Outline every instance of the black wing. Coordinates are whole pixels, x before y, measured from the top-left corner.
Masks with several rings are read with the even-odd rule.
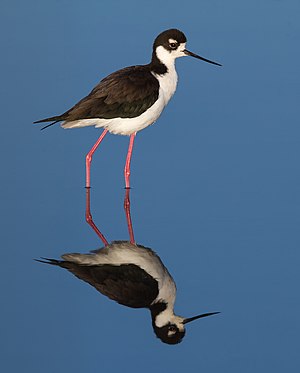
[[[84,98],[73,107],[65,113],[59,116],[48,118],[35,122],[36,123],[51,121],[73,121],[83,119],[99,118],[110,119],[115,117],[128,118],[132,118],[140,115],[148,108],[154,104],[158,97],[159,91],[159,85],[158,81],[152,74],[147,64],[143,66],[131,66],[115,72],[105,78],[91,91],[89,95]]]
[[[102,265],[80,265],[72,262],[47,259],[49,261],[41,261],[49,264],[53,264],[67,269],[77,277],[95,287],[99,292],[122,305],[134,308],[146,308],[154,301],[158,294],[158,282],[154,279],[142,269],[134,264],[118,265],[112,265],[108,264]]]

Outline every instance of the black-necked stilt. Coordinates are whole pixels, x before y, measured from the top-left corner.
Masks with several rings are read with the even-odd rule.
[[[174,344],[180,343],[185,334],[185,324],[197,319],[220,313],[216,312],[206,313],[189,318],[185,318],[174,314],[174,305],[176,297],[176,287],[175,282],[157,254],[153,251],[140,245],[135,245],[125,241],[116,241],[98,250],[93,251],[89,254],[79,254],[75,253],[62,255],[62,260],[43,258],[37,261],[62,267],[74,274],[75,276],[91,285],[104,295],[122,305],[133,308],[146,308],[150,310],[152,319],[152,325],[156,335],[163,343]]]
[[[124,171],[126,188],[130,188],[130,163],[135,136],[137,132],[152,124],[156,121],[176,90],[177,80],[177,74],[175,68],[175,59],[184,56],[191,56],[213,64],[221,66],[220,64],[206,59],[189,51],[185,48],[187,39],[183,33],[176,29],[169,29],[158,35],[154,42],[151,62],[146,65],[128,67],[115,72],[105,78],[84,98],[64,114],[40,120],[33,123],[54,122],[42,128],[45,128],[62,120],[62,128],[75,128],[88,126],[103,127],[104,131],[86,156],[86,187],[90,188],[90,165],[93,154],[107,133],[126,135],[131,136]]]

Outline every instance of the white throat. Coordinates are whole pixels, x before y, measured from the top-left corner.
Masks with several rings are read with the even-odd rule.
[[[175,60],[177,57],[175,56],[167,50],[162,46],[158,46],[156,49],[156,55],[160,62],[166,66],[168,70],[173,69],[175,69]]]
[[[157,57],[160,61],[162,63],[169,69],[167,70],[175,69],[175,59],[181,57],[185,56],[184,50],[185,50],[186,43],[181,43],[176,50],[172,50],[170,51],[166,49],[162,46],[158,46],[155,51]]]
[[[175,315],[172,308],[170,307],[168,307],[168,308],[156,316],[155,321],[155,325],[160,328],[170,323],[171,324],[176,324],[180,331],[183,331],[184,329],[184,323],[183,325],[184,318],[179,316]]]
[[[185,56],[184,52],[186,43],[181,43],[177,49],[173,51],[169,51],[162,46],[158,46],[155,51],[156,55],[160,62],[166,66],[167,70],[166,74],[160,74],[152,73],[159,81],[160,85],[160,90],[159,94],[163,101],[165,107],[175,92],[177,85],[178,78],[177,73],[175,67],[175,62],[176,58]]]
[[[159,96],[163,103],[163,107],[166,106],[176,90],[178,79],[177,73],[175,67],[175,59],[177,58],[170,54],[166,49],[161,46],[156,48],[156,53],[157,57],[160,61],[162,63],[167,67],[167,72],[163,74],[152,73],[158,79],[160,86]]]

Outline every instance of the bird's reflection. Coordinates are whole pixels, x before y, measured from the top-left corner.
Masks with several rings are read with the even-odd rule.
[[[133,308],[146,308],[150,310],[153,328],[156,335],[163,343],[174,344],[180,343],[185,334],[185,324],[197,319],[219,313],[217,312],[206,313],[189,318],[174,315],[174,305],[176,297],[176,286],[172,277],[157,254],[152,249],[135,244],[130,212],[130,200],[129,196],[130,190],[126,189],[124,204],[129,233],[130,241],[115,241],[109,244],[93,221],[90,208],[90,189],[86,191],[86,220],[103,242],[105,246],[86,254],[71,253],[62,255],[62,260],[43,258],[39,261],[67,269],[77,277],[93,286],[104,295],[122,305]]]

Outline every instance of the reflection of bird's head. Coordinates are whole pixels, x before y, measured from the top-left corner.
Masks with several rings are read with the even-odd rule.
[[[162,326],[159,327],[153,324],[153,328],[156,335],[162,342],[169,344],[177,344],[181,342],[185,335],[185,328],[183,322],[184,319],[180,317],[176,317],[175,315],[175,319]]]
[[[169,344],[177,344],[181,342],[185,335],[185,324],[186,324],[197,319],[220,313],[218,312],[214,312],[202,314],[189,318],[184,318],[180,316],[176,316],[173,312],[173,309],[163,302],[159,302],[151,306],[150,308],[152,319],[152,325],[155,333],[158,338],[163,342]]]

